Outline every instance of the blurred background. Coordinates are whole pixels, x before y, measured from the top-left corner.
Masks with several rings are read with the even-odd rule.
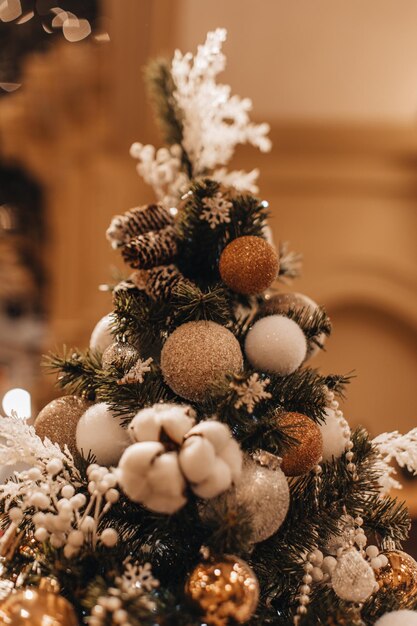
[[[344,410],[351,424],[364,424],[373,434],[396,429],[405,432],[416,425],[417,341],[417,36],[417,3],[413,0],[297,0],[67,0],[4,0],[0,6],[0,395],[6,412],[12,389],[22,388],[29,393],[33,413],[58,393],[39,369],[40,353],[63,345],[84,347],[97,320],[111,308],[110,297],[97,288],[122,267],[103,236],[112,215],[153,199],[151,192],[138,177],[128,151],[132,141],[160,143],[144,93],[141,70],[149,57],[172,54],[174,48],[193,51],[208,30],[222,25],[228,29],[228,67],[223,78],[236,93],[253,98],[255,120],[269,122],[274,146],[271,153],[262,156],[253,149],[240,149],[233,164],[238,168],[261,168],[260,194],[271,203],[274,240],[285,240],[304,255],[304,277],[292,286],[326,307],[334,323],[334,333],[316,363],[327,372],[356,372]],[[417,488],[406,478],[406,496],[417,517]],[[19,402],[29,403],[28,397],[21,393]]]

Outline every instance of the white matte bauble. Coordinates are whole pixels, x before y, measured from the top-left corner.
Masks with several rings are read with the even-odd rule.
[[[245,343],[245,353],[251,365],[260,370],[284,376],[293,373],[300,366],[306,357],[307,347],[306,337],[301,329],[293,320],[281,315],[271,315],[257,321],[248,332]]]
[[[108,466],[117,464],[123,452],[130,443],[127,430],[123,428],[120,422],[120,418],[114,416],[106,403],[99,403],[92,406],[82,415],[77,425],[76,436],[76,442],[78,451],[86,458],[90,450],[94,455],[98,464]]]
[[[96,325],[91,335],[89,346],[91,350],[95,350],[101,352],[101,353],[114,342],[114,338],[111,332],[112,318],[112,314],[110,313],[100,319]]]
[[[332,409],[328,408],[325,411],[325,422],[319,425],[322,434],[323,442],[323,450],[322,457],[324,462],[331,461],[332,458],[337,459],[345,452],[347,443],[349,442],[349,436],[346,432],[346,426],[343,419],[339,418]]]
[[[291,309],[295,310],[306,309],[312,314],[319,308],[318,304],[308,296],[304,294],[296,292],[282,292],[269,296],[261,307],[261,312],[266,315],[281,314],[286,314]],[[312,343],[308,346],[306,360],[310,359],[320,352],[320,348],[316,344]],[[318,342],[323,345],[326,339],[326,335],[322,332],[317,338]]]
[[[374,626],[417,626],[417,612],[409,610],[400,610],[387,613],[380,618],[376,621]]]
[[[378,587],[372,567],[355,548],[351,548],[340,556],[337,560],[337,564],[333,572],[331,580],[333,589],[337,596],[342,599],[351,602],[362,603],[366,601]]]

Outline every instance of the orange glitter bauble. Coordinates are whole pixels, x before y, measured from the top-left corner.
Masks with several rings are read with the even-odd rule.
[[[298,476],[306,473],[312,469],[318,462],[322,456],[323,448],[322,434],[318,425],[308,417],[302,414],[293,412],[282,414],[278,417],[277,424],[285,429],[289,436],[297,440],[299,443],[293,446],[283,454],[281,468],[285,475],[290,476]]]
[[[192,572],[186,584],[186,595],[199,606],[204,616],[205,623],[217,625],[228,623],[231,618],[235,623],[245,623],[251,618],[257,607],[259,596],[259,583],[254,573],[247,563],[235,556],[229,555],[224,555],[219,559],[200,563]]]
[[[279,258],[274,248],[261,237],[253,236],[242,236],[229,243],[223,251],[220,257],[219,267],[221,278],[232,291],[243,294],[258,294],[265,291],[277,277],[279,268]]]

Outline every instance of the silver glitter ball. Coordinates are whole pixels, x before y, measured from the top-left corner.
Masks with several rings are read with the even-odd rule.
[[[118,369],[125,369],[128,363],[129,363],[140,358],[139,351],[133,346],[131,344],[118,342],[114,342],[104,350],[102,357],[102,365],[104,369],[109,369],[110,367],[114,367]]]
[[[339,557],[335,568],[332,575],[332,583],[333,589],[337,596],[343,600],[351,602],[363,603],[373,594],[376,584],[374,572],[371,566],[355,548],[351,548]]]
[[[251,542],[257,543],[265,540],[277,532],[284,521],[289,508],[290,496],[287,479],[277,462],[278,458],[268,454],[269,459],[262,454],[258,462],[253,460],[249,456],[245,459],[242,473],[238,483],[228,491],[217,498],[201,503],[199,510],[201,519],[206,523],[210,524],[219,518],[219,512],[224,511],[228,512],[242,508],[249,513],[252,533]]]

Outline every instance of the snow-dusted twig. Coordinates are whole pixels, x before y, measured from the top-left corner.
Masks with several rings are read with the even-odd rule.
[[[383,492],[386,493],[393,488],[402,488],[402,485],[395,479],[396,469],[390,464],[394,459],[400,467],[405,468],[411,473],[417,475],[417,428],[415,428],[402,436],[398,431],[383,433],[373,439],[373,443],[378,450],[380,457],[377,463],[380,477],[379,480]]]
[[[184,54],[177,50],[173,58],[171,72],[176,88],[173,95],[182,114],[183,138],[183,146],[191,162],[194,177],[229,162],[238,144],[250,143],[264,152],[271,150],[271,143],[267,135],[270,127],[266,124],[255,124],[250,121],[249,114],[253,106],[250,99],[232,95],[230,85],[216,84],[216,76],[225,69],[226,59],[221,50],[227,35],[226,30],[220,28],[207,34],[205,43],[199,46],[195,55],[189,52]]]

